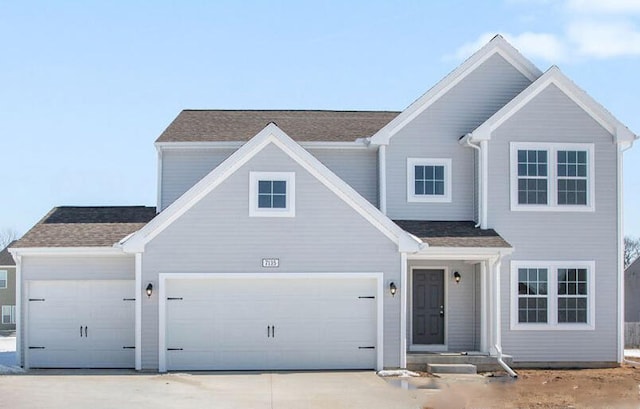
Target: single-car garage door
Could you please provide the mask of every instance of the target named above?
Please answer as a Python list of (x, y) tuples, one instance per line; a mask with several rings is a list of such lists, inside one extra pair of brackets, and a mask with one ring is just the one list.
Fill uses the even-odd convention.
[(174, 370), (365, 369), (376, 369), (377, 345), (377, 282), (375, 278), (254, 278), (245, 279), (229, 278), (197, 279), (167, 279), (166, 284), (166, 370)]
[(135, 346), (134, 323), (135, 315), (134, 282), (130, 280), (87, 280), (85, 281), (29, 281), (28, 290), (28, 316), (27, 358), (30, 367), (53, 368), (133, 368), (135, 363), (134, 350)]

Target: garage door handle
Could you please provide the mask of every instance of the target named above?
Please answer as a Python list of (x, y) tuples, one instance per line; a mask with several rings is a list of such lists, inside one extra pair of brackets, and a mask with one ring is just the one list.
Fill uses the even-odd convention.
[(82, 325), (81, 327), (80, 325), (80, 336), (83, 337)]
[(267, 326), (267, 336), (269, 339), (270, 335), (270, 326)]
[(272, 337), (275, 338), (275, 326), (272, 326)]
[(85, 326), (85, 337), (88, 337), (88, 328), (89, 327)]

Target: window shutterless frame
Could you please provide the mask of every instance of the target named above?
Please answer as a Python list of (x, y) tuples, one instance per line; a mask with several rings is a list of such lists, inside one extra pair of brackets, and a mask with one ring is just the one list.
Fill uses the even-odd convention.
[[(588, 212), (595, 211), (595, 163), (594, 144), (568, 143), (546, 143), (510, 142), (510, 210), (515, 211), (551, 211)], [(519, 151), (546, 151), (546, 176), (535, 176), (531, 178), (519, 174)], [(525, 204), (519, 203), (519, 185), (527, 178), (534, 180), (547, 180), (547, 204)], [(586, 204), (576, 204), (577, 200), (571, 200), (572, 195), (582, 195), (582, 189), (586, 197)], [(579, 158), (569, 160), (565, 153), (576, 153)], [(576, 175), (570, 173), (575, 169), (579, 169)], [(586, 184), (586, 189), (581, 188)], [(583, 151), (586, 157), (582, 156)]]
[(407, 202), (451, 202), (452, 198), (452, 163), (451, 159), (445, 158), (407, 158)]
[(256, 172), (249, 173), (249, 217), (295, 217), (295, 172)]
[(0, 289), (4, 289), (7, 288), (8, 284), (8, 274), (7, 270), (0, 270)]
[[(511, 272), (510, 277), (511, 299), (510, 330), (540, 330), (544, 331), (563, 330), (595, 330), (596, 297), (595, 292), (595, 262), (582, 260), (529, 261), (513, 260), (510, 266)], [(547, 313), (546, 322), (519, 322), (519, 300), (526, 296), (521, 294), (519, 275), (522, 270), (537, 270), (546, 270), (546, 285)], [(580, 298), (586, 300), (586, 323), (580, 322), (560, 322), (559, 315), (567, 311), (566, 300), (570, 298)], [(564, 284), (571, 281), (561, 274), (571, 269), (576, 270), (586, 270), (586, 284), (581, 277), (574, 280), (577, 286), (581, 283), (585, 284), (587, 294), (575, 294), (562, 290)], [(538, 297), (544, 298), (546, 294), (542, 294)]]

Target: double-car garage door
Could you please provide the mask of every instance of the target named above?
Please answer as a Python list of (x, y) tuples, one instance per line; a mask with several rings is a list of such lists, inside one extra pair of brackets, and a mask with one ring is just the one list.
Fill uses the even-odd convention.
[(167, 279), (165, 303), (166, 313), (165, 341), (167, 370), (351, 369), (376, 368), (377, 349), (377, 287), (375, 279), (350, 278), (252, 278)]

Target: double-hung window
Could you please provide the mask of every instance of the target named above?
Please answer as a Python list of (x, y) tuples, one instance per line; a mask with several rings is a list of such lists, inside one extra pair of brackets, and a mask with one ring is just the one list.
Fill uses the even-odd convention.
[(13, 305), (3, 305), (1, 309), (1, 323), (4, 324), (15, 324), (15, 306)]
[(513, 142), (511, 146), (511, 210), (522, 211), (594, 211), (594, 161), (593, 144), (522, 143)]
[(451, 159), (433, 159), (409, 158), (407, 161), (407, 198), (408, 202), (451, 202)]
[(541, 330), (564, 329), (573, 329), (584, 330), (593, 329), (595, 313), (594, 302), (594, 261), (556, 261), (550, 262), (530, 261), (511, 261), (512, 296), (511, 329), (536, 329)]
[(8, 275), (7, 270), (0, 270), (0, 289), (4, 289), (7, 288), (8, 282)]
[(291, 172), (250, 172), (249, 199), (249, 215), (253, 217), (295, 217), (295, 173)]

